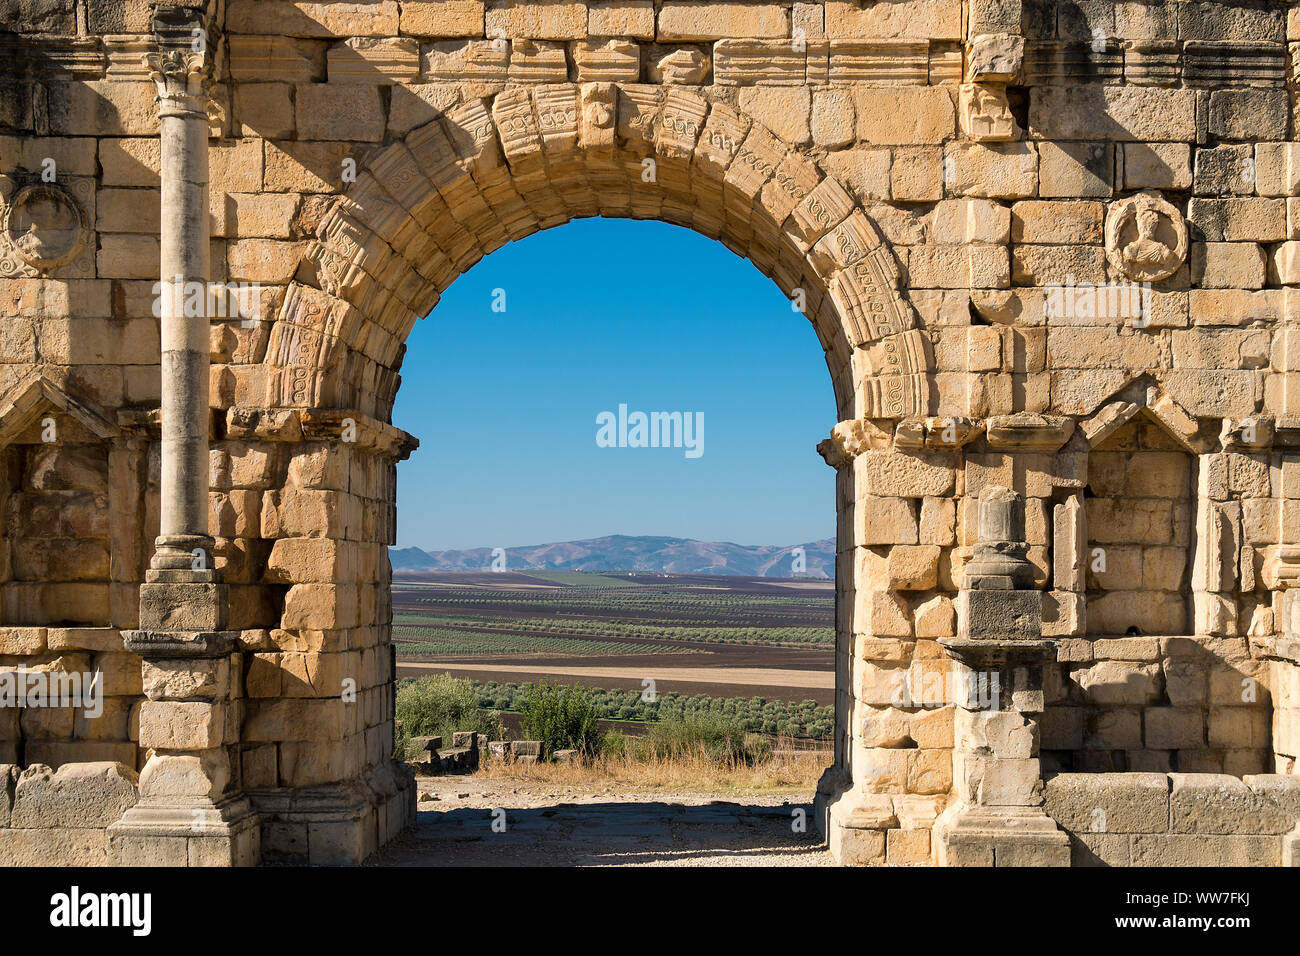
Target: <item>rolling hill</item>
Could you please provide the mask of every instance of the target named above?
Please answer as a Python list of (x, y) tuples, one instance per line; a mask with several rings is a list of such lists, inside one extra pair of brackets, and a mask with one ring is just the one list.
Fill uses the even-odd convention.
[[(601, 572), (620, 571), (727, 574), (761, 577), (795, 577), (830, 578), (834, 572), (834, 538), (792, 546), (747, 546), (724, 542), (706, 542), (672, 537), (613, 535), (598, 538), (505, 549), (506, 569), (513, 571), (535, 569)], [(492, 568), (493, 548), (431, 551), (411, 547), (389, 550), (393, 571), (449, 571), (482, 572)], [(806, 567), (800, 575), (793, 571), (794, 551), (803, 547)]]

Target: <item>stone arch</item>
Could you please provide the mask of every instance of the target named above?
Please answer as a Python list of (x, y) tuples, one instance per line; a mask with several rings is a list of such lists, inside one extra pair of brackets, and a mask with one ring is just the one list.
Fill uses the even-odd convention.
[[(300, 263), (270, 332), (262, 367), (263, 408), (235, 407), (227, 415), (228, 437), (290, 445), (262, 506), (262, 536), (273, 540), (263, 581), (284, 590), (278, 626), (306, 649), (319, 633), (350, 634), (329, 652), (305, 651), (318, 662), (360, 653), (367, 693), (379, 701), (363, 728), (336, 729), (335, 703), (323, 700), (313, 709), (274, 699), (274, 686), (249, 703), (242, 744), (248, 789), (268, 834), (301, 834), (304, 824), (286, 792), (359, 776), (374, 790), (391, 794), (382, 729), (393, 717), (387, 633), (389, 568), (384, 547), (394, 540), (395, 463), (414, 447), (414, 440), (388, 424), (396, 394), (404, 339), (458, 275), (507, 242), (579, 217), (653, 218), (699, 231), (749, 259), (791, 298), (800, 292), (825, 354), (843, 429), (926, 414), (931, 403), (931, 344), (903, 290), (903, 273), (874, 223), (840, 182), (729, 104), (669, 86), (589, 83), (511, 87), (491, 98), (472, 99), (365, 158), (351, 186), (326, 214)], [(853, 779), (854, 641), (860, 571), (854, 560), (858, 476), (847, 460), (829, 456), (837, 471), (836, 760), (822, 783), (823, 798), (841, 794)], [(399, 796), (344, 802), (349, 820), (377, 811), (397, 827)], [(360, 842), (346, 853), (359, 860), (388, 830), (367, 825), (345, 830)], [(342, 445), (342, 424), (351, 421), (355, 440)], [(319, 677), (293, 692), (309, 694), (322, 684)]]
[(875, 225), (840, 182), (734, 108), (676, 87), (589, 83), (512, 87), (492, 97), (471, 100), (374, 153), (356, 172), (356, 181), (324, 218), (280, 309), (265, 353), (267, 407), (328, 407), (353, 409), (385, 421), (392, 411), (401, 345), (416, 319), (427, 314), (454, 279), (509, 240), (578, 218), (598, 215), (658, 219), (702, 232), (750, 260), (791, 298), (799, 292), (827, 357), (840, 420), (924, 415), (929, 403), (930, 343), (902, 289), (901, 271)]

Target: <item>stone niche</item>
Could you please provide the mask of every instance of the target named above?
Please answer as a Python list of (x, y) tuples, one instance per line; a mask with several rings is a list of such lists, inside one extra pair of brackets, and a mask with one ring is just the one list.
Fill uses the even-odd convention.
[(1214, 536), (1205, 533), (1205, 514), (1215, 505), (1198, 495), (1199, 470), (1214, 467), (1215, 456), (1194, 454), (1155, 409), (1130, 407), (1127, 419), (1098, 435), (1088, 454), (1079, 561), (1086, 610), (1078, 627), (1062, 639), (1057, 664), (1045, 673), (1046, 710), (1041, 721), (1043, 772), (1231, 774), (1238, 777), (1272, 771), (1269, 691), (1261, 663), (1251, 658), (1245, 638), (1229, 631), (1197, 626), (1196, 599), (1204, 596), (1205, 574), (1197, 570)]
[(1139, 414), (1112, 433), (1093, 449), (1088, 459), (1088, 483), (1084, 490), (1087, 543), (1085, 554), (1086, 584), (1086, 626), (1089, 634), (1114, 636), (1183, 635), (1191, 633), (1192, 611), (1189, 586), (1194, 520), (1194, 458), (1158, 423)]
[(137, 707), (142, 689), (140, 659), (124, 650), (114, 611), (134, 605), (112, 600), (115, 591), (131, 597), (134, 588), (125, 582), (138, 573), (136, 561), (145, 524), (140, 506), (124, 504), (123, 495), (135, 497), (132, 458), (143, 461), (143, 443), (120, 430), (99, 411), (43, 377), (34, 377), (0, 398), (0, 669), (34, 672), (41, 693), (58, 684), (73, 699), (54, 706), (0, 707), (0, 762), (20, 769), (41, 764), (53, 769), (85, 761), (119, 762), (132, 771), (139, 765)]
[(4, 529), (1, 560), (4, 571), (2, 614), (5, 625), (96, 627), (110, 624), (109, 445), (70, 416), (51, 413), (39, 417), (0, 452)]

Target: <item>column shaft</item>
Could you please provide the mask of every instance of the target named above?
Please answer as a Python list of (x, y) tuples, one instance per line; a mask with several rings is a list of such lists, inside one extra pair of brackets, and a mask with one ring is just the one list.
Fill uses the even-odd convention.
[(208, 525), (209, 324), (207, 287), (209, 268), (207, 116), (189, 96), (164, 100), (161, 118), (162, 201), (161, 220), (161, 269), (164, 295), (161, 330), (161, 535), (165, 540), (180, 537), (207, 538)]

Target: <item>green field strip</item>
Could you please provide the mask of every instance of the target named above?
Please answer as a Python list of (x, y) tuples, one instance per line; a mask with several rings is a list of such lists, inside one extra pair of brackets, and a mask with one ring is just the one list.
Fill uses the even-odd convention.
[(500, 634), (395, 624), (393, 628), (394, 638), (399, 641), (398, 651), (403, 654), (428, 654), (469, 656), (524, 653), (599, 656), (630, 654), (690, 654), (690, 649), (626, 642), (504, 633)]
[(534, 619), (509, 619), (411, 614), (403, 612), (394, 614), (394, 625), (454, 628), (467, 627), (579, 638), (586, 636), (616, 637), (689, 642), (787, 646), (829, 646), (834, 644), (834, 629), (829, 627), (746, 627), (722, 625), (695, 627), (672, 624), (651, 624), (604, 620), (540, 618)]

